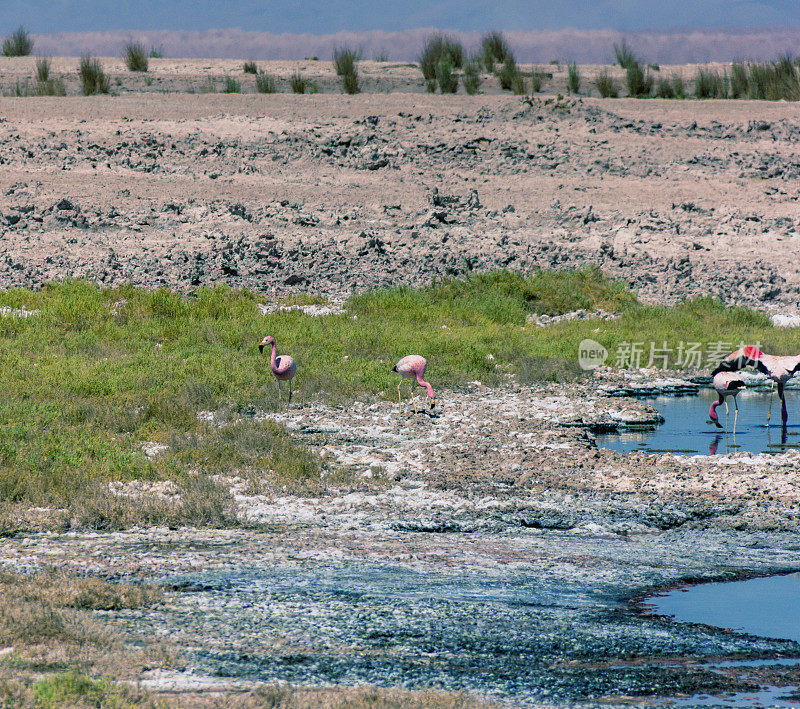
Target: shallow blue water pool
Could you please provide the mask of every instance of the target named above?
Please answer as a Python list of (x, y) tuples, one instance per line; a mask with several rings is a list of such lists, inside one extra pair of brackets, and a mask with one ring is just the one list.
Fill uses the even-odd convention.
[(794, 640), (800, 642), (800, 572), (786, 575), (758, 578), (737, 582), (706, 583), (672, 591), (665, 595), (652, 597), (645, 602), (659, 614), (672, 617), (681, 622), (701, 623), (766, 637)]
[(756, 453), (778, 453), (791, 448), (800, 448), (800, 391), (786, 391), (788, 422), (786, 429), (781, 424), (780, 401), (775, 393), (772, 397), (771, 416), (768, 426), (767, 415), (770, 404), (770, 392), (747, 390), (738, 395), (739, 413), (734, 437), (733, 429), (734, 417), (733, 401), (729, 399), (729, 413), (726, 430), (726, 417), (724, 404), (716, 409), (723, 428), (719, 429), (710, 422), (708, 415), (710, 404), (718, 397), (711, 388), (701, 390), (697, 395), (681, 396), (660, 396), (641, 400), (655, 406), (665, 418), (665, 422), (653, 430), (596, 435), (597, 447), (626, 452), (640, 450), (689, 454), (723, 454), (741, 451)]
[[(800, 572), (786, 575), (758, 578), (735, 582), (708, 583), (677, 589), (663, 595), (650, 597), (644, 602), (655, 612), (682, 622), (700, 623), (765, 637), (800, 641)], [(673, 706), (799, 707), (800, 702), (796, 699), (798, 688), (794, 686), (766, 686), (759, 690), (721, 695), (696, 695), (681, 699), (671, 699), (667, 702)], [(737, 660), (718, 662), (709, 661), (705, 666), (713, 671), (717, 668), (742, 668), (742, 676), (747, 676), (747, 669), (775, 665), (790, 666), (800, 664), (800, 658), (783, 659)]]

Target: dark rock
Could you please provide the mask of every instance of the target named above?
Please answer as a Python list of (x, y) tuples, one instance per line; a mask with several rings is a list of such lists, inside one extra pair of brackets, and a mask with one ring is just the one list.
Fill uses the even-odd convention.
[(373, 171), (380, 169), (389, 165), (389, 160), (386, 158), (381, 158), (376, 160), (370, 161), (364, 163), (364, 168), (368, 170)]

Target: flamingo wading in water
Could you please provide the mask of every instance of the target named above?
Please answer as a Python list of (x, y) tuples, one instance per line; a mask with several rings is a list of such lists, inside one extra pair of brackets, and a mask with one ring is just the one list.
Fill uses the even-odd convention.
[(738, 406), (736, 398), (739, 392), (746, 388), (743, 381), (732, 372), (719, 372), (712, 378), (712, 385), (720, 398), (711, 404), (709, 411), (709, 416), (719, 429), (722, 427), (718, 420), (716, 409), (720, 404), (725, 403), (726, 411), (726, 432), (727, 426), (728, 412), (727, 397), (732, 396), (735, 407), (735, 412), (733, 430), (734, 440), (735, 442), (735, 433), (738, 414)]
[[(402, 413), (402, 408), (400, 388), (405, 379), (415, 378), (419, 386), (426, 388), (432, 410), (435, 406), (435, 397), (433, 388), (430, 383), (424, 381), (424, 376), (427, 365), (427, 361), (424, 357), (417, 355), (409, 355), (401, 358), (392, 369), (392, 373), (397, 373), (401, 375), (401, 380), (397, 387), (400, 413)], [(413, 384), (411, 384), (411, 399), (415, 413), (417, 412), (413, 392)]]
[[(784, 386), (800, 369), (800, 355), (792, 356), (775, 356), (765, 354), (753, 346), (745, 346), (728, 355), (716, 368), (712, 373), (712, 378), (721, 372), (728, 372), (737, 371), (748, 366), (753, 367), (764, 374), (772, 380), (773, 384), (777, 383), (778, 393), (782, 405), (781, 412), (783, 425), (786, 425), (788, 417), (784, 393)], [(771, 413), (771, 405), (767, 417), (769, 421)]]
[(270, 336), (266, 336), (259, 345), (259, 351), (263, 353), (264, 346), (271, 346), (270, 368), (276, 379), (280, 402), (281, 398), (281, 388), (280, 381), (289, 381), (289, 394), (287, 408), (291, 401), (292, 393), (292, 380), (296, 374), (297, 370), (297, 365), (293, 358), (287, 355), (277, 355), (277, 349), (275, 337)]

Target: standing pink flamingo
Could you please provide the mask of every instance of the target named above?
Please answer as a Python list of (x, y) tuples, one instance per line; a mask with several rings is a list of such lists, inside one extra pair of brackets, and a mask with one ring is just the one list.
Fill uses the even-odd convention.
[(719, 372), (712, 378), (712, 384), (718, 395), (719, 399), (711, 404), (709, 411), (709, 417), (715, 423), (718, 428), (722, 427), (718, 420), (718, 416), (715, 409), (724, 402), (726, 407), (726, 432), (727, 430), (728, 408), (726, 400), (728, 396), (732, 396), (734, 401), (735, 409), (735, 413), (733, 429), (734, 440), (735, 442), (735, 432), (738, 415), (738, 406), (736, 398), (739, 392), (745, 389), (744, 382), (736, 375), (730, 372)]
[[(402, 408), (400, 388), (405, 379), (415, 378), (419, 386), (425, 387), (427, 391), (427, 395), (430, 399), (430, 407), (432, 410), (435, 406), (435, 397), (433, 387), (423, 379), (427, 365), (427, 361), (424, 357), (417, 355), (409, 355), (401, 358), (392, 369), (392, 372), (397, 373), (401, 375), (401, 380), (397, 387), (400, 413), (402, 413)], [(415, 413), (417, 412), (413, 392), (413, 384), (411, 384), (411, 399)]]
[[(778, 394), (782, 404), (781, 412), (783, 425), (786, 425), (788, 417), (784, 393), (784, 386), (800, 369), (800, 355), (792, 356), (775, 356), (765, 354), (753, 346), (745, 346), (728, 355), (717, 367), (712, 373), (712, 377), (721, 372), (737, 371), (745, 367), (750, 366), (767, 375), (778, 388)], [(771, 414), (771, 399), (767, 418), (769, 421)]]
[(287, 355), (278, 356), (276, 342), (275, 338), (271, 336), (266, 336), (259, 345), (259, 351), (263, 353), (264, 346), (271, 346), (270, 368), (275, 377), (276, 377), (280, 402), (281, 396), (281, 388), (280, 381), (289, 381), (289, 396), (287, 405), (287, 409), (291, 401), (292, 393), (292, 379), (296, 375), (297, 369), (296, 363), (292, 357)]

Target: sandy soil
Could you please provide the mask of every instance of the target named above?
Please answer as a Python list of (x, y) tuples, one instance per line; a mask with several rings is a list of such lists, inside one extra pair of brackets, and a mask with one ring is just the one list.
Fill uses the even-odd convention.
[[(434, 277), (502, 266), (523, 269), (597, 263), (610, 273), (628, 278), (647, 300), (662, 302), (704, 293), (769, 309), (797, 310), (800, 264), (796, 256), (800, 215), (794, 183), (800, 171), (795, 106), (741, 101), (681, 101), (537, 97), (528, 103), (512, 95), (448, 96), (407, 93), (276, 95), (169, 94), (150, 92), (98, 98), (0, 98), (0, 208), (3, 223), (0, 286), (35, 285), (72, 274), (106, 282), (185, 288), (223, 281), (273, 294), (306, 289), (341, 298), (352, 290), (396, 283), (425, 283)], [(185, 90), (175, 77), (232, 71), (238, 63), (162, 60), (152, 79), (167, 82), (160, 90)], [(399, 88), (419, 90), (420, 72), (407, 66), (372, 64), (376, 71), (398, 74)], [(308, 62), (321, 83), (332, 72), (328, 63)], [(288, 74), (296, 64), (276, 65), (276, 73)], [(18, 59), (21, 74), (31, 68)]]

